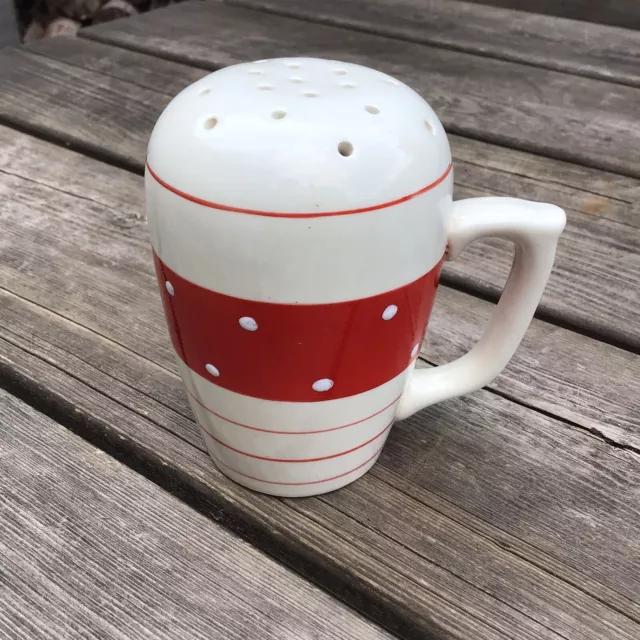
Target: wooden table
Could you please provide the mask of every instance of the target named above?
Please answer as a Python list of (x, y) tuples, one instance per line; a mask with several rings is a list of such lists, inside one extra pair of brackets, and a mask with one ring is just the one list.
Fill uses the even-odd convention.
[[(77, 39), (52, 39), (1, 51), (0, 113), (0, 424), (0, 636), (14, 638), (241, 638), (639, 640), (640, 631), (640, 31), (450, 0), (246, 0), (191, 2), (84, 30)], [(451, 135), (457, 198), (493, 193), (552, 202), (566, 208), (568, 219), (551, 280), (523, 344), (504, 373), (481, 392), (434, 406), (395, 426), (377, 465), (364, 478), (337, 492), (311, 499), (277, 499), (250, 492), (219, 474), (208, 457), (176, 371), (154, 276), (144, 215), (142, 178), (146, 141), (159, 113), (175, 93), (212, 70), (235, 62), (287, 55), (312, 55), (362, 63), (395, 75), (417, 89), (433, 106)], [(499, 296), (512, 253), (506, 243), (486, 240), (470, 247), (461, 260), (446, 265), (420, 366), (438, 365), (459, 356), (476, 341)]]

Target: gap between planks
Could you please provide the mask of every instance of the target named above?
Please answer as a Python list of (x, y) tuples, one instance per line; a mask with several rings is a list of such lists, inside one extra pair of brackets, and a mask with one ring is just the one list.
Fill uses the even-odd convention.
[[(488, 640), (508, 640), (490, 625), (473, 620), (458, 624), (456, 618), (461, 615), (459, 609), (445, 627), (438, 624), (443, 616), (436, 610), (416, 621), (412, 610), (399, 598), (388, 600), (389, 592), (382, 596), (374, 590), (363, 588), (362, 577), (358, 572), (354, 585), (353, 578), (345, 569), (342, 559), (326, 555), (349, 541), (298, 512), (293, 504), (278, 507), (278, 499), (257, 494), (247, 499), (248, 490), (239, 486), (228, 488), (230, 482), (211, 467), (212, 463), (202, 444), (198, 447), (172, 433), (164, 447), (153, 446), (136, 435), (116, 430), (93, 407), (89, 410), (68, 399), (68, 388), (62, 394), (12, 366), (10, 347), (15, 346), (0, 336), (0, 343), (5, 347), (0, 353), (0, 387), (160, 487), (206, 517), (227, 528), (280, 562), (338, 597), (357, 611), (366, 611), (367, 616), (406, 640), (475, 640), (477, 631)], [(121, 418), (138, 427), (149, 424), (149, 418), (142, 415), (126, 418), (127, 405), (106, 396), (108, 416), (110, 401), (126, 411)], [(64, 377), (68, 372), (18, 347), (14, 352), (18, 357), (31, 356)], [(435, 602), (449, 610), (444, 618), (451, 617), (452, 606), (433, 592)], [(450, 631), (466, 628), (474, 632), (470, 635), (459, 635)], [(396, 584), (407, 578), (393, 569), (390, 573), (394, 574)], [(301, 550), (295, 544), (296, 536), (301, 536)], [(86, 386), (79, 378), (72, 379), (81, 386)], [(309, 547), (309, 535), (313, 532), (313, 539)], [(553, 634), (552, 639), (559, 640), (560, 636)], [(175, 465), (176, 455), (180, 461)]]
[[(370, 600), (371, 594), (355, 591), (349, 579), (345, 583), (344, 568), (341, 557), (337, 566), (333, 564), (337, 558), (325, 555), (320, 565), (314, 564), (317, 560), (311, 552), (312, 564), (308, 565), (309, 559), (308, 552), (281, 545), (283, 541), (291, 539), (291, 532), (284, 537), (272, 529), (265, 529), (265, 515), (272, 528), (277, 521), (278, 527), (285, 523), (292, 523), (295, 528), (300, 526), (293, 514), (297, 513), (314, 522), (326, 532), (321, 535), (321, 543), (312, 544), (312, 549), (330, 552), (330, 536), (325, 527), (332, 522), (332, 535), (339, 537), (338, 548), (351, 544), (351, 537), (335, 532), (336, 527), (340, 532), (348, 521), (354, 509), (361, 513), (363, 505), (353, 505), (346, 510), (336, 503), (335, 498), (346, 499), (348, 503), (355, 497), (359, 503), (363, 498), (368, 505), (379, 498), (381, 491), (374, 488), (377, 482), (375, 475), (367, 476), (369, 483), (373, 483), (373, 489), (366, 489), (366, 483), (360, 482), (359, 488), (365, 488), (365, 495), (358, 497), (361, 492), (354, 486), (332, 495), (333, 499), (325, 497), (300, 501), (293, 500), (285, 501), (287, 505), (295, 510), (287, 516), (283, 513), (277, 516), (275, 523), (268, 514), (267, 503), (276, 503), (273, 498), (252, 494), (252, 500), (243, 500), (248, 492), (215, 473), (217, 480), (211, 494), (211, 480), (207, 480), (202, 473), (211, 463), (201, 444), (198, 451), (197, 461), (190, 453), (186, 461), (188, 468), (184, 469), (180, 460), (185, 455), (181, 450), (182, 444), (175, 443), (156, 452), (156, 447), (149, 449), (144, 440), (144, 430), (139, 420), (120, 422), (125, 426), (131, 426), (130, 435), (120, 430), (113, 431), (110, 424), (96, 418), (95, 410), (86, 410), (56, 393), (54, 389), (40, 386), (34, 379), (23, 375), (15, 367), (10, 367), (8, 376), (0, 375), (0, 379), (11, 392), (39, 405), (39, 409), (49, 414), (55, 419), (64, 418), (65, 424), (91, 442), (127, 464), (203, 513), (233, 529), (247, 539), (285, 562), (293, 568), (321, 583), (332, 592), (340, 594), (353, 606), (360, 610), (367, 610), (370, 616), (381, 624), (389, 625), (395, 632), (407, 637), (422, 640), (429, 638), (440, 640), (452, 637), (474, 639), (478, 637), (488, 638), (505, 637), (500, 632), (498, 636), (487, 627), (475, 627), (478, 622), (473, 623), (475, 630), (472, 635), (462, 634), (450, 635), (443, 627), (433, 633), (427, 629), (434, 628), (404, 617), (407, 613), (402, 610), (407, 594), (398, 594), (402, 601), (394, 600), (390, 610), (384, 597), (382, 601)], [(542, 628), (532, 636), (520, 625), (518, 637), (522, 639), (538, 640), (542, 638), (583, 637), (559, 635), (547, 628), (552, 635), (542, 632)], [(502, 552), (514, 553), (513, 545), (522, 548), (522, 542), (512, 539), (508, 543), (508, 537), (497, 545), (496, 538), (488, 537), (487, 541)], [(623, 637), (632, 640), (633, 634), (629, 636), (619, 627), (620, 635), (609, 636), (608, 632), (600, 635), (603, 639), (619, 640)], [(579, 589), (590, 586), (590, 580), (585, 576), (576, 579), (578, 583), (568, 582)], [(305, 548), (309, 543), (308, 535), (311, 531), (309, 524), (303, 525), (305, 533), (300, 541)], [(447, 525), (446, 546), (455, 545), (451, 525)], [(431, 625), (438, 622), (442, 612), (431, 611)], [(370, 554), (369, 545), (374, 545), (375, 539), (364, 540), (364, 550)], [(490, 532), (492, 528), (483, 523), (475, 523), (486, 532)], [(408, 500), (415, 501), (417, 497), (414, 491), (406, 494)], [(406, 505), (404, 511), (415, 513), (415, 502), (413, 507)], [(404, 499), (388, 497), (395, 504), (402, 503)], [(398, 563), (388, 566), (387, 571), (395, 572)], [(545, 582), (539, 579), (535, 590), (539, 591)], [(568, 567), (564, 567), (560, 572), (565, 574), (561, 579), (566, 580)], [(0, 374), (6, 367), (0, 356)], [(538, 551), (536, 555), (539, 562), (545, 556)], [(101, 407), (100, 412), (105, 406), (105, 401), (97, 399)], [(476, 526), (467, 530), (477, 536)], [(405, 525), (409, 527), (419, 526), (413, 521)], [(421, 491), (420, 496), (422, 500), (429, 495)], [(531, 563), (531, 558), (520, 557), (527, 563)], [(396, 578), (397, 587), (405, 584)], [(387, 473), (386, 469), (381, 469), (383, 479)], [(248, 506), (253, 515), (249, 514), (244, 511)], [(549, 566), (541, 567), (545, 572), (549, 572)], [(430, 509), (435, 508), (427, 502), (423, 502)], [(484, 571), (491, 571), (491, 566), (485, 566)], [(235, 503), (234, 497), (241, 500), (239, 505)], [(261, 505), (259, 511), (255, 514), (255, 507)], [(465, 514), (463, 521), (469, 519), (469, 514)], [(618, 595), (615, 601), (624, 602)], [(299, 535), (303, 531), (298, 529), (295, 535)], [(372, 579), (374, 575), (368, 575), (367, 581)], [(504, 538), (505, 534), (501, 531), (499, 537)], [(602, 601), (608, 609), (612, 606)], [(179, 463), (174, 465), (176, 455)], [(429, 521), (436, 517), (434, 512)], [(359, 538), (366, 532), (360, 531)], [(570, 611), (566, 610), (563, 615), (568, 615)], [(232, 492), (227, 490), (230, 483)], [(209, 486), (208, 491), (202, 484)], [(334, 515), (325, 520), (332, 512)], [(397, 517), (390, 522), (397, 522)], [(438, 584), (443, 579), (441, 574)], [(560, 606), (569, 607), (568, 603)], [(623, 615), (630, 615), (628, 610)], [(469, 626), (466, 622), (462, 627)], [(602, 609), (599, 615), (606, 611)], [(629, 630), (636, 628), (632, 625)], [(287, 518), (284, 522), (281, 517)], [(434, 543), (432, 538), (430, 546)], [(449, 511), (449, 506), (444, 510)], [(279, 507), (275, 505), (277, 512)]]
[(0, 492), (4, 496), (0, 504), (0, 548), (4, 546), (1, 621), (12, 621), (11, 638), (76, 639), (91, 637), (143, 637), (164, 640), (174, 637), (233, 639), (290, 637), (305, 640), (340, 637), (391, 640), (392, 636), (348, 609), (344, 605), (126, 467), (19, 400), (0, 390), (0, 416), (4, 425), (0, 437)]

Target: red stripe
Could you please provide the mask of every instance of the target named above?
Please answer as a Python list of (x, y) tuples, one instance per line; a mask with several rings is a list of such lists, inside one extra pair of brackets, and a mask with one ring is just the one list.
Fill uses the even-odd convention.
[(201, 402), (193, 393), (187, 389), (187, 393), (203, 408), (210, 413), (219, 418), (234, 425), (244, 428), (260, 432), (282, 435), (306, 435), (324, 433), (342, 429), (359, 424), (376, 416), (388, 409), (399, 400), (402, 394), (396, 398), (386, 406), (378, 411), (366, 417), (351, 423), (326, 429), (311, 431), (279, 431), (254, 427), (230, 419), (214, 411)]
[[(186, 279), (171, 269), (153, 253), (166, 318), (174, 347), (180, 359), (193, 371), (216, 386), (239, 394), (272, 401), (299, 402), (321, 402), (362, 394), (387, 383), (407, 369), (415, 343), (422, 342), (436, 291), (441, 261), (425, 274), (404, 286), (360, 299), (316, 304), (279, 303), (243, 299), (207, 289)], [(313, 390), (313, 382), (325, 377), (333, 380), (334, 386), (323, 394)], [(260, 329), (255, 332), (246, 332), (237, 321), (244, 316), (256, 319)], [(391, 323), (380, 320), (384, 309), (393, 304), (399, 307), (397, 315)], [(205, 367), (210, 362), (222, 373), (213, 379)], [(167, 293), (166, 281), (170, 281), (175, 295)], [(247, 375), (247, 364), (251, 360), (251, 375)], [(282, 430), (274, 423), (265, 427)], [(312, 429), (301, 424), (300, 430)]]
[(280, 482), (265, 480), (248, 475), (238, 471), (232, 467), (224, 463), (214, 456), (210, 454), (213, 460), (220, 466), (225, 467), (231, 471), (245, 478), (271, 485), (294, 486), (301, 486), (318, 484), (327, 482), (341, 478), (355, 472), (363, 467), (380, 454), (382, 447), (381, 447), (368, 459), (353, 469), (332, 477), (314, 481), (304, 482)]
[(390, 429), (394, 421), (393, 419), (383, 430), (367, 441), (348, 450), (339, 453), (317, 458), (303, 459), (277, 459), (260, 456), (239, 450), (221, 441), (208, 432), (204, 427), (201, 427), (206, 436), (207, 436), (222, 446), (242, 455), (255, 459), (279, 463), (301, 463), (318, 462), (343, 456), (358, 450), (373, 442), (379, 438)]
[(179, 190), (163, 180), (153, 171), (147, 161), (146, 166), (151, 176), (163, 187), (182, 198), (203, 206), (225, 211), (269, 217), (292, 218), (312, 218), (356, 214), (387, 208), (410, 200), (434, 188), (443, 182), (452, 171), (452, 163), (449, 164), (445, 171), (438, 179), (415, 192), (394, 200), (379, 204), (366, 207), (329, 212), (308, 213), (302, 212), (295, 213), (271, 212), (235, 207), (205, 200)]

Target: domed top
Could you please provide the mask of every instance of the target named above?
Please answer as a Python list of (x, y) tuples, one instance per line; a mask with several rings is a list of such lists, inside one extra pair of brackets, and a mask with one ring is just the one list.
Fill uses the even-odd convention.
[(230, 208), (283, 213), (320, 213), (372, 207), (419, 193), (445, 176), (452, 160), (444, 129), (430, 106), (412, 89), (387, 75), (359, 65), (312, 58), (284, 58), (235, 65), (210, 74), (185, 89), (172, 100), (158, 120), (149, 143), (147, 164), (151, 174), (166, 186), (200, 200)]

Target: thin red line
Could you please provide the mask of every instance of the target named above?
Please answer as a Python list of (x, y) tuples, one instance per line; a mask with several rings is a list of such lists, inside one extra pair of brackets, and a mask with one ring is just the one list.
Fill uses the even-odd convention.
[(331, 428), (313, 431), (278, 431), (250, 426), (230, 419), (214, 411), (201, 402), (193, 393), (187, 389), (187, 393), (202, 407), (207, 411), (219, 418), (234, 425), (244, 428), (260, 432), (282, 435), (306, 435), (324, 433), (342, 429), (359, 424), (376, 416), (388, 409), (399, 400), (402, 394), (386, 406), (375, 413), (359, 420), (351, 423)]
[(153, 171), (147, 161), (146, 166), (151, 176), (163, 187), (180, 197), (203, 206), (225, 211), (269, 217), (292, 218), (313, 218), (355, 214), (373, 211), (393, 206), (410, 200), (434, 188), (443, 182), (452, 170), (451, 162), (443, 174), (433, 182), (415, 192), (392, 201), (366, 207), (329, 212), (307, 213), (302, 212), (296, 213), (271, 212), (235, 207), (205, 200), (179, 190), (163, 180)]
[(383, 435), (393, 425), (393, 419), (383, 430), (367, 441), (348, 450), (339, 453), (317, 458), (305, 459), (280, 459), (270, 458), (248, 453), (235, 448), (221, 441), (212, 435), (207, 431), (201, 427), (206, 436), (207, 436), (222, 446), (242, 455), (252, 458), (271, 462), (282, 463), (302, 463), (317, 462), (343, 456), (358, 450), (374, 441)]
[(314, 481), (304, 482), (281, 482), (265, 480), (248, 475), (238, 471), (232, 467), (221, 461), (216, 456), (211, 456), (218, 465), (225, 467), (234, 473), (246, 478), (267, 484), (287, 486), (301, 486), (312, 485), (332, 481), (348, 475), (355, 472), (363, 467), (380, 454), (382, 447), (381, 447), (368, 459), (356, 467), (343, 473), (332, 477)]

